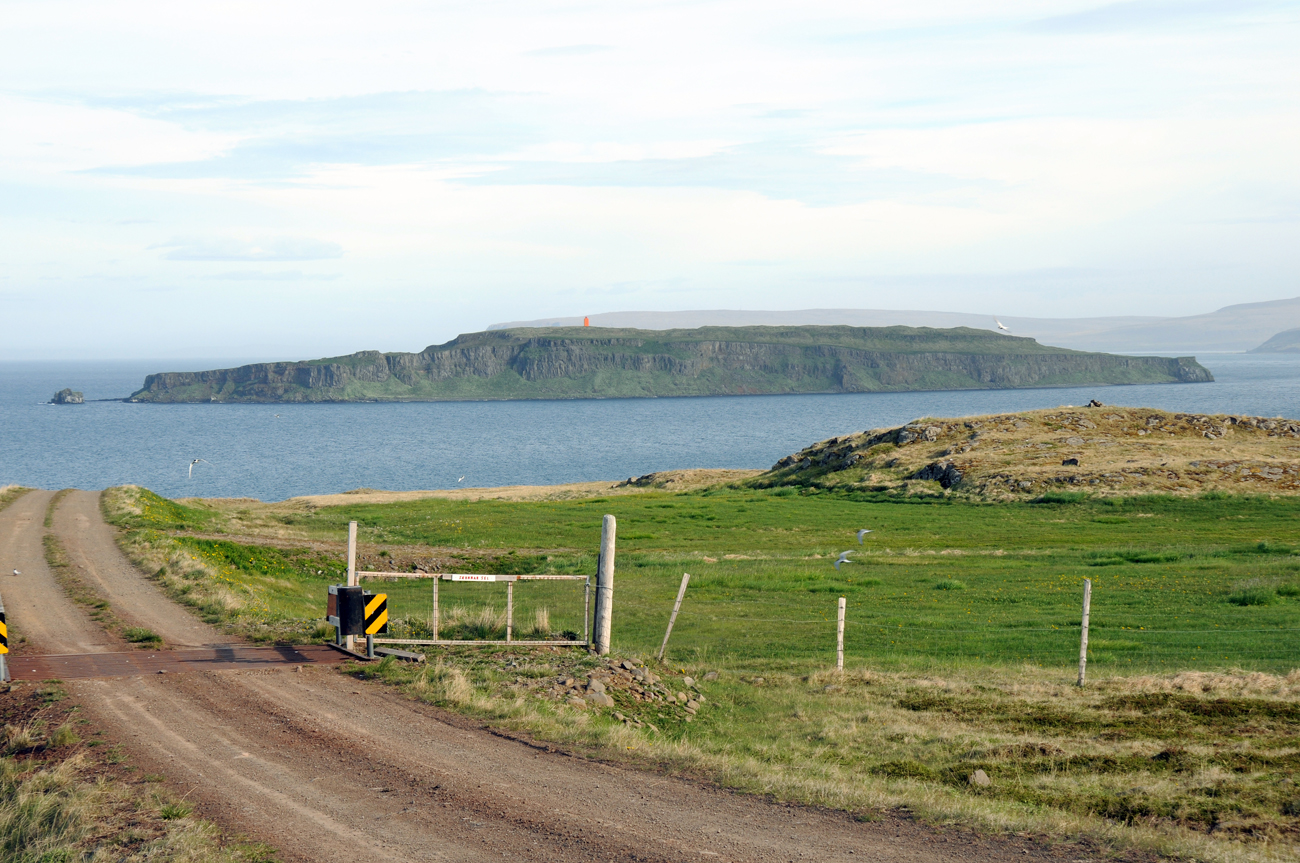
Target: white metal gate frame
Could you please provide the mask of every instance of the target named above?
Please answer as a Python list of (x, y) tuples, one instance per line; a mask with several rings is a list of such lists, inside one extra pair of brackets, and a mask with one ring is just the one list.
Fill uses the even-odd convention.
[[(524, 646), (590, 646), (590, 610), (591, 578), (585, 575), (556, 575), (552, 574), (528, 575), (442, 573), (405, 573), (374, 571), (354, 571), (356, 579), (432, 579), (433, 639), (393, 638), (374, 638), (374, 644), (398, 644), (436, 646), (505, 644)], [(515, 581), (571, 581), (584, 580), (584, 631), (582, 640), (514, 640), (513, 635), (513, 591)], [(505, 582), (507, 586), (506, 635), (505, 640), (461, 640), (439, 639), (439, 581), (478, 583)]]

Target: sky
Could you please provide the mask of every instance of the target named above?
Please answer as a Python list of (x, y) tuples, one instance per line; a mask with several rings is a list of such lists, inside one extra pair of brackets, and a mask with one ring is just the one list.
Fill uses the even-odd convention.
[(1230, 304), (1300, 296), (1300, 0), (1135, 0), (1110, 4), (1016, 0), (805, 2), (442, 2), (438, 3), (0, 1), (0, 360), (219, 357), (302, 359), (364, 350), (417, 350), (500, 321), (637, 309), (910, 308), (1037, 316), (1200, 314)]

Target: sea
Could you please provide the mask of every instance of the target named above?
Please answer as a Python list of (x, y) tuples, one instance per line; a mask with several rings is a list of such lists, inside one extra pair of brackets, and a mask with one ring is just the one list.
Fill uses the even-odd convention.
[[(764, 468), (813, 442), (846, 433), (897, 425), (924, 416), (955, 417), (1085, 404), (1092, 398), (1111, 405), (1193, 412), (1300, 418), (1300, 355), (1205, 354), (1197, 357), (1216, 377), (1215, 383), (899, 393), (529, 401), (330, 404), (128, 404), (119, 400), (141, 387), (145, 374), (165, 370), (229, 367), (230, 360), (0, 363), (0, 485), (95, 489), (130, 483), (143, 485), (167, 497), (244, 497), (268, 501), (363, 488), (406, 490), (533, 485), (623, 479), (656, 471), (689, 468)], [(53, 406), (45, 403), (64, 386), (85, 392), (85, 405)]]

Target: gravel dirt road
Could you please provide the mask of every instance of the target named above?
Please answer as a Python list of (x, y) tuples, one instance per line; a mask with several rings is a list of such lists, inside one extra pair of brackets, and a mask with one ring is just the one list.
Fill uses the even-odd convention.
[[(62, 591), (46, 563), (43, 543), (45, 513), (54, 493), (46, 491), (29, 491), (0, 512), (0, 594), (4, 602), (12, 647), (20, 636), (26, 640), (16, 646), (16, 652), (37, 652), (50, 654), (91, 653), (122, 649), (122, 642), (92, 622)], [(20, 571), (21, 575), (12, 576), (14, 570)]]
[(130, 625), (148, 628), (160, 636), (167, 647), (192, 647), (231, 643), (232, 638), (200, 620), (186, 609), (168, 598), (154, 583), (144, 578), (119, 549), (114, 539), (114, 529), (103, 520), (99, 506), (99, 492), (71, 491), (59, 503), (53, 517), (54, 532), (59, 538), (78, 577), (110, 603), (117, 616)]
[[(158, 675), (67, 682), (73, 697), (142, 770), (160, 773), (206, 817), (280, 849), (286, 861), (477, 861), (503, 859), (535, 861), (896, 861), (900, 863), (1086, 858), (1078, 846), (1053, 848), (1019, 839), (982, 839), (960, 831), (937, 831), (893, 815), (863, 823), (841, 813), (779, 805), (681, 780), (608, 765), (492, 734), (473, 722), (403, 698), (390, 689), (316, 666), (272, 670)], [(5, 586), (12, 621), (43, 650), (109, 649), (109, 640), (90, 641), (93, 628), (60, 594), (41, 558), (42, 517), (49, 493), (29, 493), (0, 514), (4, 567), (25, 569), (19, 588)], [(177, 639), (212, 639), (214, 633), (176, 619), (179, 611), (121, 558), (91, 494), (66, 497), (53, 528), (75, 558), (119, 602), (133, 597), (137, 622)]]

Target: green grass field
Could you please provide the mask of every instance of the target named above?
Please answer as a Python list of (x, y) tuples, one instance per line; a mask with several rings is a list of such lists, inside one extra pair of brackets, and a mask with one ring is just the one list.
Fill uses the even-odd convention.
[[(435, 560), (442, 571), (594, 573), (602, 514), (619, 518), (613, 650), (647, 661), (658, 647), (683, 571), (693, 576), (665, 664), (655, 666), (675, 691), (712, 670), (718, 676), (694, 690), (708, 697), (697, 717), (619, 694), (616, 713), (569, 706), (555, 682), (591, 675), (598, 662), (579, 650), (434, 648), (423, 671), (389, 662), (363, 669), (418, 698), (608, 759), (707, 777), (728, 787), (852, 811), (861, 817), (894, 806), (932, 821), (1089, 839), (1122, 855), (1136, 849), (1190, 859), (1240, 861), (1295, 859), (1300, 831), (1300, 546), (1293, 549), (1300, 499), (1217, 495), (984, 503), (937, 498), (902, 500), (812, 490), (731, 488), (546, 502), (445, 500), (319, 508), (231, 501), (176, 503), (134, 488), (107, 492), (104, 511), (120, 527), (128, 555), (207, 616), (253, 638), (321, 638), (325, 586), (343, 579), (342, 546), (349, 520), (359, 521), (363, 567), (403, 570)], [(582, 631), (582, 583), (523, 582), (515, 588), (516, 632), (526, 633), (544, 608), (551, 635)], [(443, 619), (457, 618), (457, 634), (500, 635), (504, 586), (442, 583)], [(374, 581), (369, 587), (387, 592), (397, 630), (423, 637), (431, 604), (430, 581)], [(1075, 688), (1082, 583), (1093, 580), (1089, 687)], [(846, 673), (834, 672), (835, 608), (847, 596)], [(854, 562), (835, 571), (831, 561), (851, 548)], [(992, 778), (985, 788), (967, 781), (977, 768)], [(861, 547), (853, 533), (873, 529)]]
[[(329, 508), (284, 516), (287, 528), (305, 540), (341, 540), (349, 520), (358, 520), (363, 544), (402, 549), (437, 547), (461, 554), (464, 571), (593, 573), (602, 513), (619, 518), (614, 641), (620, 649), (641, 653), (656, 648), (683, 571), (693, 577), (672, 641), (676, 655), (727, 658), (728, 662), (825, 660), (833, 655), (835, 604), (841, 594), (848, 599), (846, 651), (852, 662), (883, 668), (1027, 663), (1063, 668), (1077, 661), (1082, 580), (1093, 580), (1090, 662), (1095, 673), (1192, 668), (1237, 668), (1286, 671), (1300, 664), (1300, 547), (1293, 548), (1300, 502), (1290, 498), (1137, 498), (1055, 503), (883, 502), (837, 495), (727, 489), (695, 494), (649, 493), (637, 496), (555, 502), (456, 502), (434, 499), (398, 504)], [(300, 618), (319, 616), (325, 584), (338, 580), (343, 560), (322, 554), (181, 537), (187, 547), (239, 578), (274, 582), (262, 591), (264, 612)], [(582, 632), (582, 585), (527, 583), (516, 588), (516, 620), (531, 620), (537, 607), (547, 607), (554, 629)], [(227, 514), (167, 502), (130, 523), (163, 529), (184, 525), (219, 534)], [(426, 618), (432, 605), (428, 581), (384, 583), (394, 618)], [(505, 604), (502, 585), (442, 585), (442, 605)], [(849, 548), (854, 562), (834, 570), (831, 560)], [(858, 527), (873, 528), (861, 547), (853, 535)]]

